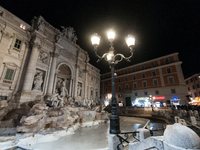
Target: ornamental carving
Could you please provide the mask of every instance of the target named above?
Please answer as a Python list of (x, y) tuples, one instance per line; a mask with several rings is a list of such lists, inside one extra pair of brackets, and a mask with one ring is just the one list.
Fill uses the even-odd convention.
[(81, 69), (79, 69), (79, 77), (82, 78), (83, 74), (83, 70)]
[(40, 51), (40, 53), (38, 59), (39, 61), (43, 63), (47, 63), (48, 59), (48, 54), (44, 52)]

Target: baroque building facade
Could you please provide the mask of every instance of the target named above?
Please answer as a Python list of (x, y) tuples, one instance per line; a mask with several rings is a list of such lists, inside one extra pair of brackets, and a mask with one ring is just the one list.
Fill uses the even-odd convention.
[[(147, 107), (151, 106), (152, 100), (154, 104), (157, 102), (165, 106), (172, 104), (184, 105), (187, 103), (186, 98), (187, 92), (182, 70), (181, 66), (182, 62), (178, 59), (178, 53), (174, 53), (169, 55), (168, 55), (151, 60), (137, 64), (131, 66), (116, 70), (115, 85), (116, 97), (119, 105), (128, 106), (140, 106)], [(106, 101), (108, 104), (111, 99), (111, 94), (112, 90), (111, 81), (111, 73), (106, 73), (101, 75), (101, 81), (100, 85), (101, 89), (101, 101)]]
[(194, 100), (196, 97), (200, 97), (200, 73), (197, 73), (185, 79), (186, 84), (187, 88), (188, 95)]
[(57, 93), (66, 97), (70, 97), (74, 99), (81, 100), (87, 99), (88, 100), (98, 101), (100, 93), (100, 71), (89, 63), (89, 57), (88, 53), (76, 44), (77, 37), (73, 28), (71, 27), (62, 27), (62, 32), (51, 25), (41, 16), (33, 18), (30, 25), (0, 6), (0, 73), (0, 99), (7, 100), (12, 100), (19, 103), (40, 99), (49, 99), (53, 94)]

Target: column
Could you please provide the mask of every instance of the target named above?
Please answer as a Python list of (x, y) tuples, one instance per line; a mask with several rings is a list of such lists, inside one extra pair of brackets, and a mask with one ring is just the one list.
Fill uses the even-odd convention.
[(77, 95), (77, 91), (78, 79), (78, 72), (80, 67), (78, 67), (80, 66), (76, 64), (75, 68), (76, 66), (75, 77), (74, 90), (74, 97), (78, 96)]
[(51, 58), (52, 56), (52, 61), (50, 73), (49, 82), (48, 81), (47, 95), (52, 95), (53, 91), (54, 79), (55, 79), (54, 76), (55, 78), (56, 65), (57, 59), (59, 55), (57, 53), (53, 52), (51, 53), (50, 54)]
[(87, 81), (88, 77), (88, 73), (87, 66), (88, 64), (86, 62), (86, 66), (84, 72), (85, 70), (85, 79), (84, 92), (84, 98), (87, 99), (87, 91), (88, 79)]
[(37, 59), (38, 58), (40, 45), (38, 43), (34, 43), (32, 47), (32, 51), (30, 56), (29, 63), (27, 67), (26, 73), (23, 86), (22, 91), (23, 92), (30, 92), (31, 90), (34, 76), (36, 67)]
[(71, 95), (72, 88), (72, 79), (70, 77), (69, 84), (69, 95), (71, 98), (72, 94)]

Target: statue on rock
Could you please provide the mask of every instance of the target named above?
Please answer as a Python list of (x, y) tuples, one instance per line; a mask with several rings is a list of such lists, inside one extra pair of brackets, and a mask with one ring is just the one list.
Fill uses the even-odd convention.
[(66, 80), (64, 79), (61, 83), (61, 90), (60, 88), (61, 91), (60, 96), (64, 98), (67, 97), (68, 97), (68, 90), (66, 88)]
[(59, 108), (64, 106), (64, 102), (63, 97), (59, 95), (57, 91), (56, 92), (56, 93), (52, 95), (51, 101), (52, 101), (51, 105), (55, 108)]

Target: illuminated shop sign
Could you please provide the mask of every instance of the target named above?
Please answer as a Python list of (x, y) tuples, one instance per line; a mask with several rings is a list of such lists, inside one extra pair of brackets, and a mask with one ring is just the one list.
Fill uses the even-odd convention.
[(148, 101), (149, 97), (139, 97), (135, 99), (135, 101), (144, 100), (146, 100), (147, 99)]
[(166, 98), (164, 96), (160, 96), (158, 97), (153, 97), (153, 100), (162, 100)]

